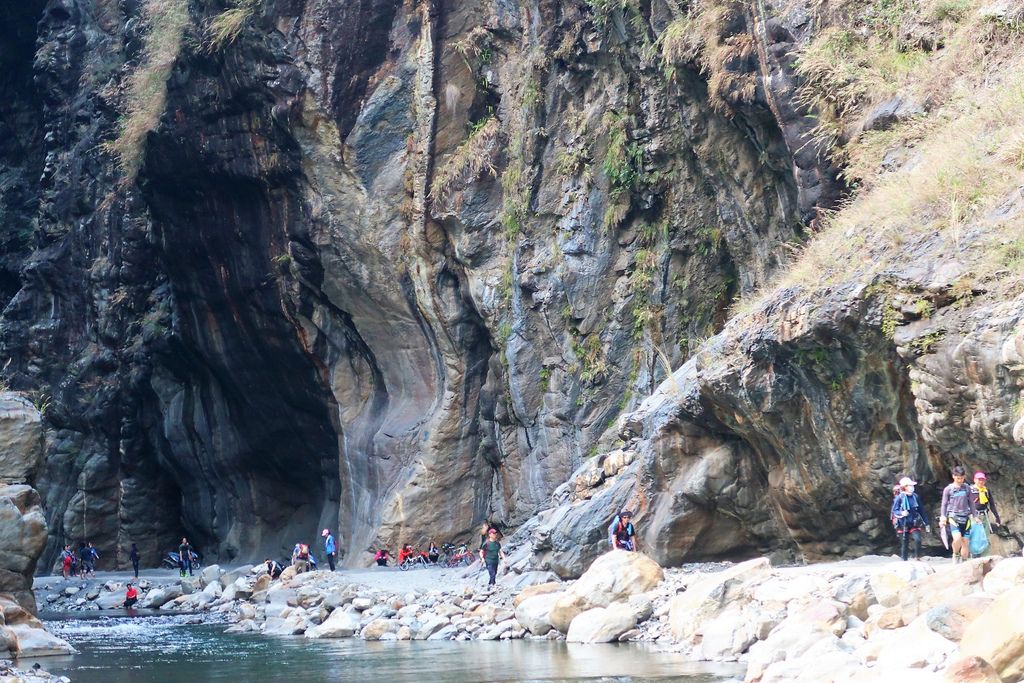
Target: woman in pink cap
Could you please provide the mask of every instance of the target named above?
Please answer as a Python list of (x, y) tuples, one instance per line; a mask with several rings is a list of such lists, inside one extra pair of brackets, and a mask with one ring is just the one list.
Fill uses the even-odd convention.
[(900, 492), (894, 499), (891, 514), (892, 520), (900, 542), (902, 560), (907, 561), (909, 541), (913, 541), (913, 556), (915, 560), (919, 558), (921, 553), (921, 528), (930, 531), (927, 515), (915, 492), (916, 482), (908, 477), (904, 477), (899, 480)]
[(991, 524), (988, 513), (990, 512), (997, 526), (1003, 526), (994, 503), (991, 492), (987, 487), (987, 475), (983, 472), (979, 471), (974, 473), (973, 482), (971, 489), (971, 494), (982, 520), (985, 524), (987, 532), (991, 533)]

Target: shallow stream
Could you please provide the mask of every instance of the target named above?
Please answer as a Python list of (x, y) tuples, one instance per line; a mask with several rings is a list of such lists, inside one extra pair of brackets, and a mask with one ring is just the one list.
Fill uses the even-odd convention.
[(690, 683), (712, 683), (743, 674), (739, 668), (691, 662), (681, 655), (657, 652), (637, 645), (573, 645), (543, 641), (487, 642), (365, 642), (359, 639), (317, 640), (223, 633), (225, 625), (187, 623), (187, 616), (152, 616), (83, 618), (57, 618), (47, 624), (81, 651), (79, 655), (19, 661), (19, 666), (28, 667), (36, 660), (51, 672), (69, 676), (74, 683), (158, 683), (212, 681), (299, 681), (306, 683), (379, 680), (388, 683), (482, 683), (494, 681), (672, 681)]

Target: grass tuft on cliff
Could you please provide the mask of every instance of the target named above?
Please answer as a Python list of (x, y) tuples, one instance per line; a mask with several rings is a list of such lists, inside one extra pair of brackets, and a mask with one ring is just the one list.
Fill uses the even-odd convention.
[(236, 40), (248, 21), (254, 16), (259, 0), (236, 0), (231, 7), (209, 20), (204, 31), (204, 46), (209, 53), (225, 48)]
[(455, 205), (457, 209), (459, 190), (486, 172), (495, 177), (496, 173), (492, 160), (500, 133), (500, 124), (496, 116), (489, 116), (472, 124), (469, 135), (438, 169), (433, 180), (430, 193), (434, 202), (444, 205)]
[(129, 75), (126, 81), (123, 103), (123, 113), (118, 123), (115, 138), (104, 144), (105, 150), (114, 155), (122, 175), (121, 183), (128, 184), (134, 181), (142, 164), (145, 136), (156, 128), (166, 105), (167, 80), (180, 53), (185, 33), (190, 21), (187, 0), (148, 0), (141, 11), (147, 29), (140, 63)]
[[(890, 22), (865, 34), (871, 23), (851, 24), (851, 28), (825, 28), (801, 55), (798, 66), (807, 76), (804, 98), (830, 109), (840, 158), (854, 190), (843, 206), (820, 222), (822, 226), (771, 285), (740, 307), (742, 311), (791, 287), (808, 298), (844, 282), (870, 282), (880, 273), (891, 272), (925, 261), (955, 259), (969, 271), (965, 277), (989, 291), (1013, 294), (1024, 284), (1024, 164), (1024, 3), (1009, 4), (1010, 9), (993, 14), (981, 0), (935, 0), (921, 3), (875, 0), (859, 16), (879, 17), (887, 7)], [(902, 118), (880, 130), (852, 133), (879, 102), (895, 96), (918, 104), (919, 114)], [(886, 41), (903, 41), (914, 32), (908, 26), (927, 33), (935, 43), (928, 50)]]

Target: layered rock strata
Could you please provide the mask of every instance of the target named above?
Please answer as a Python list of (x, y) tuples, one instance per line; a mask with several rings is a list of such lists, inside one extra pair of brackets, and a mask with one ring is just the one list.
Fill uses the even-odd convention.
[[(722, 325), (731, 298), (762, 284), (779, 261), (781, 245), (800, 239), (813, 207), (835, 199), (834, 171), (809, 153), (796, 111), (772, 104), (793, 86), (778, 59), (771, 79), (759, 77), (756, 59), (738, 60), (727, 67), (759, 86), (723, 109), (712, 106), (699, 64), (682, 61), (668, 77), (656, 55), (658, 37), (681, 12), (672, 1), (609, 9), (585, 2), (292, 2), (246, 3), (231, 15), (210, 4), (157, 0), (124, 7), (88, 0), (53, 0), (2, 11), (22, 38), (5, 57), (4, 106), (19, 129), (9, 174), (28, 195), (4, 194), (2, 211), (25, 239), (4, 252), (13, 281), (0, 327), (0, 346), (12, 359), (5, 376), (49, 403), (47, 464), (40, 482), (52, 531), (44, 563), (50, 564), (63, 541), (89, 537), (101, 549), (101, 565), (124, 564), (133, 541), (151, 564), (185, 532), (212, 558), (257, 557), (280, 551), (318, 526), (335, 526), (353, 564), (375, 543), (457, 536), (485, 517), (512, 526), (531, 516), (595, 447), (600, 434)], [(788, 43), (772, 33), (761, 47), (775, 54)], [(736, 16), (752, 30), (762, 19)]]

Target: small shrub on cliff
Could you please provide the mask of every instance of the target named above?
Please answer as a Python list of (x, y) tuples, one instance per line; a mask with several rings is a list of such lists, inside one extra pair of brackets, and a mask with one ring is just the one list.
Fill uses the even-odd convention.
[(123, 175), (122, 182), (127, 183), (133, 182), (142, 164), (145, 136), (157, 127), (165, 107), (167, 91), (167, 80), (180, 53), (184, 35), (189, 23), (187, 0), (149, 0), (142, 9), (142, 16), (148, 28), (145, 37), (141, 63), (128, 75), (124, 97), (123, 113), (118, 123), (116, 137), (103, 146), (116, 157), (118, 165)]

